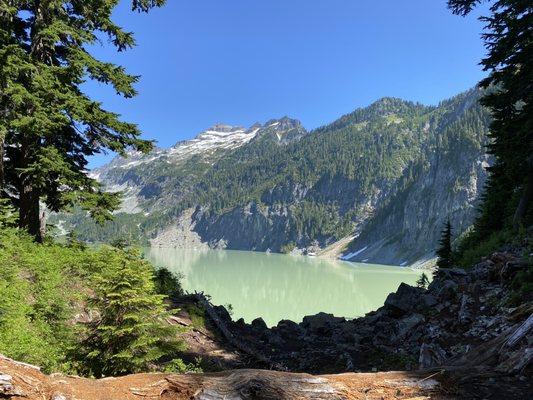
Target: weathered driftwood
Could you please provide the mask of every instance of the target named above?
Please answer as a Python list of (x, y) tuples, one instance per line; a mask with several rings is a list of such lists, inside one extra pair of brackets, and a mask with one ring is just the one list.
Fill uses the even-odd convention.
[(216, 400), (279, 400), (292, 399), (311, 400), (399, 399), (445, 399), (454, 398), (437, 394), (440, 384), (430, 376), (413, 373), (398, 372), (380, 373), (356, 373), (316, 376), (275, 371), (259, 370), (238, 370), (215, 374), (190, 374), (186, 375), (164, 374), (139, 374), (122, 377), (96, 380), (58, 375), (46, 376), (34, 368), (0, 357), (0, 398), (52, 400), (131, 400), (135, 399)]
[(524, 323), (517, 328), (509, 337), (502, 347), (506, 348), (511, 348), (513, 347), (528, 334), (533, 327), (533, 314), (531, 314)]
[(273, 361), (268, 357), (264, 355), (233, 334), (226, 325), (215, 310), (213, 306), (208, 300), (203, 293), (195, 293), (194, 296), (197, 301), (202, 305), (210, 319), (219, 331), (229, 343), (239, 350), (253, 357), (270, 368), (275, 370), (286, 371), (287, 369), (282, 365)]

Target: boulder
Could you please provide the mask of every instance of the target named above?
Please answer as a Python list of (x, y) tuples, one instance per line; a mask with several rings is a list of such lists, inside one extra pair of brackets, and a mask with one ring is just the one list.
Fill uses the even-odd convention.
[(442, 364), (444, 360), (446, 355), (443, 349), (437, 344), (429, 344), (423, 343), (420, 349), (419, 360), (419, 368), (424, 369), (434, 367)]
[(519, 271), (526, 270), (528, 267), (528, 263), (524, 261), (520, 260), (516, 260), (512, 261), (507, 261), (500, 271), (500, 278), (502, 282), (512, 279)]
[(426, 309), (434, 307), (438, 302), (434, 295), (427, 293), (421, 297), (421, 303)]
[(232, 321), (232, 318), (228, 311), (224, 306), (219, 305), (217, 306), (213, 306), (213, 308), (217, 315), (225, 322), (227, 322), (227, 323)]
[(336, 317), (332, 314), (321, 312), (315, 315), (304, 317), (301, 326), (308, 331), (315, 334), (322, 334), (330, 332), (333, 325), (346, 321), (341, 317)]
[(279, 335), (286, 337), (290, 337), (299, 336), (302, 332), (302, 330), (298, 324), (292, 321), (288, 320), (280, 320), (275, 329)]
[(397, 338), (401, 338), (405, 336), (411, 332), (416, 326), (425, 321), (424, 315), (414, 313), (398, 321), (397, 326)]
[(350, 321), (346, 321), (348, 322), (340, 324), (339, 329), (337, 333), (339, 338), (340, 339), (349, 343), (358, 343), (361, 338), (359, 334), (360, 330), (356, 326), (355, 324)]
[(384, 305), (391, 315), (396, 316), (400, 316), (415, 309), (419, 306), (420, 297), (424, 290), (420, 288), (413, 287), (405, 283), (401, 283), (397, 291), (388, 295)]
[(466, 294), (463, 294), (461, 299), (461, 303), (458, 315), (458, 319), (460, 323), (465, 324), (470, 323), (473, 319), (473, 314), (471, 309), (472, 302), (473, 304), (473, 299)]
[(244, 329), (248, 326), (247, 325), (243, 318), (239, 318), (236, 322), (235, 320), (235, 326), (239, 329)]
[(252, 329), (256, 331), (264, 331), (268, 329), (268, 328), (264, 320), (260, 317), (255, 319), (251, 322)]
[(490, 270), (494, 264), (491, 260), (484, 260), (473, 267), (471, 271), (471, 274), (474, 281), (485, 281), (488, 279)]
[(446, 280), (440, 284), (436, 292), (436, 296), (439, 302), (454, 300), (456, 299), (458, 292), (458, 287), (457, 283), (452, 280)]

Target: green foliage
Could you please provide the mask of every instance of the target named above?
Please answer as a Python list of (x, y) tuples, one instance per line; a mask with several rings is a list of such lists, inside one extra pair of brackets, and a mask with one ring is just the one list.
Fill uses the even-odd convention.
[(204, 329), (205, 327), (205, 310), (199, 306), (192, 304), (188, 304), (185, 308), (191, 320), (193, 327), (197, 329)]
[(511, 284), (511, 293), (509, 301), (510, 305), (515, 306), (529, 302), (533, 300), (533, 265), (532, 260), (529, 260), (529, 266), (526, 270), (518, 272), (514, 278)]
[(304, 201), (294, 206), (292, 210), (291, 221), (296, 231), (297, 232), (311, 238), (323, 239), (329, 237), (341, 238), (351, 233), (353, 229), (353, 224), (348, 218), (344, 218), (340, 215), (338, 206), (332, 203), (318, 203), (310, 201)]
[(428, 276), (424, 273), (422, 273), (418, 280), (416, 282), (417, 287), (425, 289), (427, 289), (428, 286), (430, 282)]
[(184, 295), (184, 291), (182, 286), (181, 281), (184, 277), (182, 273), (177, 273), (169, 271), (168, 268), (160, 267), (155, 270), (154, 275), (154, 279), (155, 289), (156, 293), (172, 298), (178, 297)]
[[(162, 356), (175, 358), (182, 345), (176, 335), (176, 329), (164, 321), (167, 315), (162, 296), (155, 293), (153, 267), (132, 250), (126, 251), (107, 247), (95, 249), (88, 248), (72, 237), (66, 245), (50, 243), (36, 244), (31, 237), (14, 228), (2, 228), (0, 232), (0, 264), (2, 268), (0, 281), (0, 353), (24, 362), (40, 365), (45, 372), (59, 371), (72, 373), (101, 374), (118, 374), (128, 370), (152, 369), (151, 361), (156, 361)], [(86, 326), (78, 321), (96, 317)], [(109, 362), (107, 369), (101, 366), (100, 362)], [(92, 310), (90, 314), (85, 313), (88, 306)], [(104, 346), (116, 343), (112, 349)], [(71, 357), (74, 352), (78, 357)]]
[(73, 309), (85, 295), (79, 286), (88, 266), (86, 254), (75, 248), (44, 245), (40, 246), (34, 243), (31, 238), (13, 229), (1, 229), (0, 234), (0, 263), (2, 267), (0, 280), (0, 352), (18, 360), (41, 365), (47, 371), (68, 369), (68, 365), (65, 355), (76, 339), (70, 324), (73, 314)]
[(16, 211), (9, 203), (8, 199), (0, 198), (0, 228), (12, 227), (16, 225), (17, 219)]
[(194, 363), (186, 363), (180, 359), (173, 359), (165, 365), (163, 371), (167, 373), (176, 373), (180, 374), (189, 373), (202, 373), (203, 371), (201, 364), (201, 359), (196, 359)]
[(289, 242), (289, 243), (282, 245), (280, 249), (280, 252), (285, 254), (289, 254), (295, 249), (296, 245), (294, 242)]
[(446, 223), (441, 235), (441, 239), (439, 243), (439, 247), (436, 252), (437, 256), (438, 256), (437, 265), (440, 268), (448, 268), (452, 266), (453, 259), (452, 242), (452, 230), (450, 221), (449, 219)]
[[(489, 181), (486, 187), (480, 214), (475, 226), (473, 243), (484, 241), (494, 233), (512, 227), (529, 226), (532, 222), (531, 200), (533, 196), (533, 75), (532, 71), (533, 45), (531, 38), (531, 27), (533, 23), (533, 9), (528, 1), (498, 0), (492, 2), (488, 15), (481, 18), (486, 24), (483, 39), (488, 53), (481, 63), (489, 75), (479, 85), (489, 89), (480, 102), (492, 112), (493, 120), (491, 125), (489, 151), (495, 158), (494, 164), (490, 169)], [(477, 0), (449, 0), (448, 5), (455, 14), (466, 15), (481, 2)]]
[(81, 368), (85, 373), (96, 377), (121, 375), (131, 373), (146, 371), (152, 363), (165, 356), (174, 355), (183, 349), (183, 344), (176, 339), (179, 327), (167, 324), (166, 319), (170, 316), (163, 303), (165, 296), (156, 294), (153, 279), (153, 270), (151, 265), (140, 258), (139, 254), (136, 250), (103, 249), (98, 254), (97, 262), (102, 263), (102, 267), (92, 280), (93, 295), (89, 300), (89, 306), (99, 312), (99, 317), (88, 325), (84, 334), (85, 338), (76, 352), (80, 360), (84, 360), (84, 364)]
[[(141, 151), (149, 151), (153, 143), (139, 139), (140, 132), (136, 125), (122, 121), (117, 114), (104, 109), (101, 103), (90, 98), (81, 88), (88, 79), (109, 85), (121, 96), (129, 98), (136, 94), (134, 85), (140, 77), (127, 74), (123, 67), (98, 60), (89, 52), (103, 34), (119, 52), (134, 46), (134, 37), (112, 21), (113, 10), (118, 4), (118, 0), (87, 2), (59, 0), (47, 1), (0, 1), (0, 110), (1, 158), (10, 160), (3, 165), (1, 180), (3, 193), (19, 211), (19, 224), (36, 237), (41, 237), (39, 203), (43, 201), (50, 210), (57, 211), (75, 203), (81, 204), (99, 222), (111, 219), (111, 213), (119, 204), (118, 194), (103, 192), (99, 184), (86, 174), (87, 157), (108, 149), (123, 154), (129, 146)], [(144, 11), (163, 4), (165, 0), (133, 0), (132, 10)]]
[(471, 231), (460, 240), (459, 247), (455, 256), (460, 266), (464, 268), (469, 268), (479, 262), (480, 262), (481, 258), (491, 254), (499, 249), (507, 243), (512, 243), (521, 239), (513, 229), (505, 229), (503, 230), (494, 232), (486, 237), (482, 240), (479, 240), (478, 232)]

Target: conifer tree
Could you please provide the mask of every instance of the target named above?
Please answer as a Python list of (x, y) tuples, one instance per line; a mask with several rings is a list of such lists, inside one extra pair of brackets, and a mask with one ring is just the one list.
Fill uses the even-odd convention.
[(438, 250), (437, 249), (436, 253), (438, 257), (437, 266), (440, 268), (449, 268), (452, 263), (452, 249), (451, 245), (452, 239), (452, 230), (450, 220), (448, 219), (442, 232)]
[[(531, 223), (525, 219), (531, 216), (531, 200), (533, 196), (533, 57), (533, 4), (527, 0), (492, 0), (489, 15), (479, 19), (486, 23), (485, 32), (482, 36), (487, 50), (487, 55), (481, 62), (485, 70), (491, 73), (479, 85), (489, 89), (481, 102), (492, 111), (493, 119), (490, 131), (491, 141), (489, 152), (495, 156), (495, 163), (490, 169), (490, 175), (483, 200), (482, 211), (475, 225), (477, 235), (481, 237), (499, 230), (512, 223), (516, 227)], [(482, 1), (478, 0), (448, 0), (448, 5), (455, 14), (466, 16)]]
[[(123, 154), (128, 147), (147, 152), (151, 147), (151, 142), (139, 139), (140, 132), (136, 125), (122, 121), (118, 115), (103, 108), (101, 104), (84, 93), (81, 86), (88, 79), (112, 86), (119, 95), (129, 98), (136, 94), (134, 86), (139, 77), (127, 74), (123, 67), (98, 60), (90, 54), (90, 47), (104, 37), (120, 52), (134, 46), (134, 36), (112, 21), (112, 12), (120, 0), (0, 0), (0, 196), (8, 198), (18, 210), (20, 226), (38, 239), (42, 236), (42, 217), (39, 203), (43, 201), (50, 210), (58, 211), (74, 203), (80, 203), (98, 221), (110, 219), (112, 210), (119, 205), (118, 195), (104, 192), (97, 182), (86, 175), (87, 157), (108, 150)], [(132, 10), (142, 12), (163, 4), (166, 0), (132, 0)]]
[(152, 267), (133, 250), (125, 251), (117, 249), (110, 249), (100, 254), (101, 260), (106, 265), (94, 279), (94, 295), (90, 301), (90, 305), (100, 316), (88, 326), (85, 338), (77, 351), (77, 356), (80, 360), (80, 370), (96, 377), (121, 375), (148, 370), (151, 363), (165, 356), (170, 358), (184, 348), (182, 342), (177, 339), (178, 328), (168, 324), (166, 320), (170, 315), (166, 309), (163, 300), (166, 296), (156, 294), (154, 284)]
[(417, 287), (421, 288), (426, 289), (430, 282), (428, 276), (424, 273), (423, 272), (417, 281), (416, 280)]

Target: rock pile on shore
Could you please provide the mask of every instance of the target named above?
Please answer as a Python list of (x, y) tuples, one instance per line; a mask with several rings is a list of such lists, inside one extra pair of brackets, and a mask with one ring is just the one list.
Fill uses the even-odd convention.
[(482, 363), (487, 368), (499, 368), (503, 372), (513, 374), (523, 374), (530, 370), (533, 358), (533, 302), (525, 300), (519, 307), (510, 307), (508, 300), (510, 282), (519, 271), (527, 269), (528, 265), (513, 251), (495, 253), (468, 270), (456, 268), (441, 269), (427, 289), (401, 284), (397, 291), (388, 296), (383, 307), (358, 319), (350, 320), (323, 313), (305, 317), (301, 323), (284, 320), (279, 322), (277, 326), (269, 329), (260, 317), (247, 325), (242, 319), (234, 322), (223, 307), (215, 307), (217, 314), (233, 335), (263, 356), (269, 357), (273, 365), (282, 366), (288, 370), (315, 373), (333, 373), (351, 371), (400, 370), (426, 369), (465, 362), (465, 357), (474, 357), (480, 345), (497, 341), (501, 347), (510, 334), (523, 326), (522, 332), (512, 346), (499, 353), (490, 354)]

